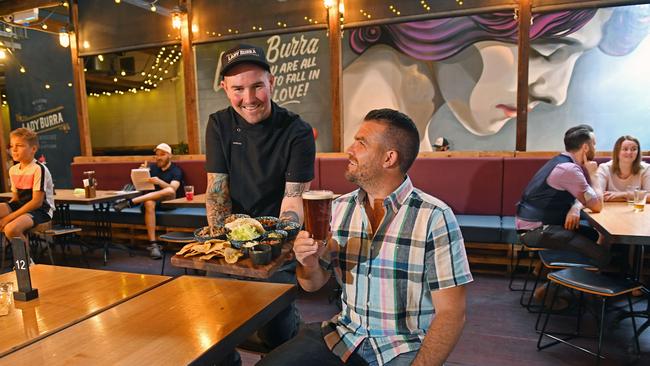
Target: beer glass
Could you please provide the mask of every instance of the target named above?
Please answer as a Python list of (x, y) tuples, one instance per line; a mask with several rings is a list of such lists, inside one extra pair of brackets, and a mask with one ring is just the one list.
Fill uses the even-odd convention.
[(319, 246), (323, 246), (327, 243), (328, 235), (330, 231), (331, 209), (332, 201), (334, 195), (332, 191), (324, 190), (314, 190), (305, 192), (302, 194), (305, 222), (305, 230), (311, 234), (313, 239), (317, 242)]
[(643, 212), (646, 202), (647, 195), (647, 191), (638, 189), (634, 191), (634, 212)]

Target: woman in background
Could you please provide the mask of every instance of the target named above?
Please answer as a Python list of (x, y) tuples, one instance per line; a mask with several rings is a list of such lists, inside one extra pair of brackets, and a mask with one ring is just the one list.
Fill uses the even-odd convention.
[(626, 201), (627, 193), (631, 188), (638, 188), (646, 190), (650, 190), (650, 165), (641, 160), (641, 148), (638, 139), (632, 136), (625, 135), (618, 138), (614, 146), (611, 161), (601, 164), (598, 169), (597, 175), (600, 186), (604, 193), (604, 197), (605, 201)]

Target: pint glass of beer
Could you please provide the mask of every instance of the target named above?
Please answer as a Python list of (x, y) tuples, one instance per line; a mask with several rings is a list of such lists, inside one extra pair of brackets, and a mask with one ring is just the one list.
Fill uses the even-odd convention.
[(302, 193), (305, 222), (305, 230), (309, 232), (314, 240), (321, 246), (326, 244), (330, 230), (331, 208), (332, 201), (334, 196), (332, 191), (324, 190), (315, 190)]

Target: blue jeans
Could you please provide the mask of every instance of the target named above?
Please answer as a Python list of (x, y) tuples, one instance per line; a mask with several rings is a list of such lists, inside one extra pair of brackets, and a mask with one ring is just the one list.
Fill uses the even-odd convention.
[[(299, 335), (285, 343), (263, 358), (256, 366), (301, 366), (305, 365), (332, 366), (348, 365), (361, 366), (375, 366), (378, 364), (371, 345), (368, 341), (364, 341), (344, 364), (340, 358), (332, 353), (325, 343), (322, 334), (320, 323), (311, 323), (300, 329)], [(399, 366), (410, 365), (416, 356), (417, 351), (413, 351), (400, 355), (386, 364), (388, 366)]]

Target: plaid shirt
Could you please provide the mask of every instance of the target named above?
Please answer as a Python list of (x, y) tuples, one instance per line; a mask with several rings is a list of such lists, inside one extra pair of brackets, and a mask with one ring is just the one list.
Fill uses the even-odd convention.
[(332, 254), (331, 263), (322, 262), (322, 266), (331, 266), (342, 288), (342, 311), (329, 321), (322, 323), (324, 339), (330, 350), (345, 362), (363, 340), (370, 339), (380, 366), (401, 354), (419, 349), (434, 314), (431, 291), (463, 285), (472, 281), (461, 232), (451, 209), (441, 201), (413, 187), (409, 177), (384, 200), (385, 215), (373, 237), (364, 207), (365, 191), (357, 190), (339, 198), (333, 203), (332, 236), (339, 244), (339, 252)]

